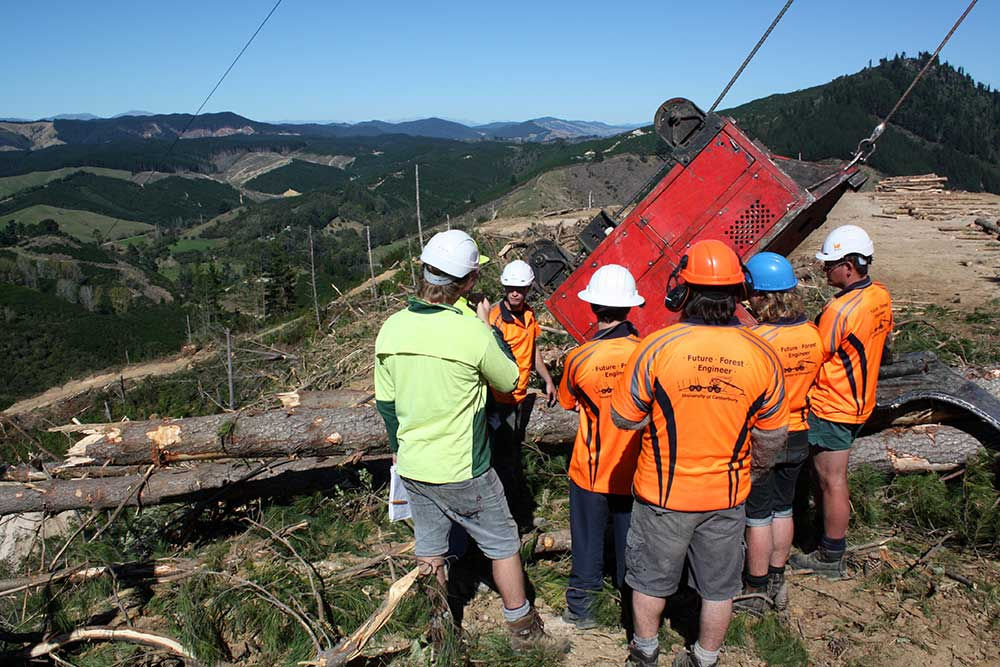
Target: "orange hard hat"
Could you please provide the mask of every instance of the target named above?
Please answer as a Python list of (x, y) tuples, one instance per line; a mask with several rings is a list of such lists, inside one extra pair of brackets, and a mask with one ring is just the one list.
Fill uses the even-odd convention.
[(687, 283), (695, 285), (706, 285), (717, 286), (742, 284), (746, 280), (742, 265), (736, 253), (730, 247), (720, 240), (709, 239), (696, 242), (692, 245), (687, 254), (687, 261), (686, 265), (678, 276)]

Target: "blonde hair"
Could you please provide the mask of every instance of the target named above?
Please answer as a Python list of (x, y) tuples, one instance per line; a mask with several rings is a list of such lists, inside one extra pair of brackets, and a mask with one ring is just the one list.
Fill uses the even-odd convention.
[(784, 319), (792, 319), (802, 317), (805, 313), (805, 305), (797, 287), (787, 291), (775, 292), (759, 292), (754, 295), (754, 309), (760, 322), (774, 322)]
[[(477, 275), (477, 271), (473, 271), (461, 279), (450, 276), (454, 281), (445, 285), (435, 285), (422, 278), (417, 296), (425, 302), (432, 303), (454, 304), (471, 286)], [(434, 275), (445, 276), (450, 275), (429, 265), (425, 265), (425, 269)]]

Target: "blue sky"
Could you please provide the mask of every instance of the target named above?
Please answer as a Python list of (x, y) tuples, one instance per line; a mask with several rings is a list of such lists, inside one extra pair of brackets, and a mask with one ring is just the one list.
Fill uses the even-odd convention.
[[(616, 123), (649, 121), (662, 100), (683, 95), (707, 109), (784, 2), (780, 0), (698, 3), (645, 0), (619, 3), (553, 0), (548, 2), (351, 2), (285, 0), (207, 106), (206, 111), (230, 110), (257, 120), (312, 119), (354, 121), (376, 118), (392, 120), (439, 116), (466, 121), (522, 120), (545, 115)], [(159, 112), (193, 112), (273, 4), (275, 0), (136, 2), (106, 0), (98, 2), (5, 3), (0, 51), (0, 117), (29, 117), (84, 112), (107, 116), (135, 108)], [(897, 52), (932, 51), (966, 5), (966, 0), (797, 1), (724, 101), (723, 107), (828, 81)], [(1000, 87), (1000, 66), (995, 31), (1000, 24), (1000, 2), (980, 2), (942, 53), (942, 58), (995, 88)]]

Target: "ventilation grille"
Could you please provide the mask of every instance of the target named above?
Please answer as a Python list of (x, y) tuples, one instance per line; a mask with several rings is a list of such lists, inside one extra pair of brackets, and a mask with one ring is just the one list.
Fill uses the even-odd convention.
[(736, 250), (745, 250), (756, 242), (765, 230), (769, 228), (774, 218), (774, 213), (757, 199), (739, 217), (724, 233), (730, 240)]

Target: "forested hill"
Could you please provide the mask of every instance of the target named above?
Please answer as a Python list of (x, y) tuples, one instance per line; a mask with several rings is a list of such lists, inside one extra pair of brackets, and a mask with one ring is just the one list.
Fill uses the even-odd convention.
[[(933, 65), (891, 121), (869, 163), (877, 169), (890, 175), (935, 172), (947, 176), (952, 188), (1000, 193), (1000, 91), (993, 90), (963, 71), (948, 64)], [(930, 55), (925, 53), (911, 59), (903, 54), (817, 87), (769, 96), (726, 111), (747, 131), (777, 153), (813, 160), (847, 157), (890, 110)]]

